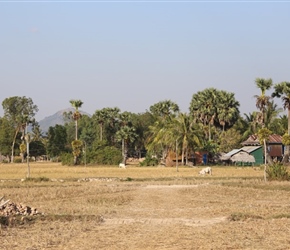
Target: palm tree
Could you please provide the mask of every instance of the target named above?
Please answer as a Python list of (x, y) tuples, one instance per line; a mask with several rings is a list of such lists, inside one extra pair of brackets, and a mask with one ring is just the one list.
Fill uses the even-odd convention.
[(256, 78), (255, 81), (257, 87), (261, 90), (261, 94), (260, 95), (256, 95), (254, 96), (256, 99), (256, 106), (261, 112), (262, 117), (261, 118), (261, 123), (264, 127), (264, 121), (266, 108), (269, 104), (270, 100), (271, 97), (266, 95), (266, 91), (270, 89), (272, 86), (272, 80), (271, 78), (267, 79), (261, 78)]
[(176, 138), (176, 140), (181, 147), (182, 165), (184, 165), (184, 157), (186, 160), (186, 164), (188, 164), (188, 160), (189, 146), (193, 147), (201, 144), (200, 143), (200, 142), (197, 131), (195, 129), (194, 124), (192, 120), (186, 113), (179, 113), (179, 114), (172, 122), (169, 127), (169, 131), (168, 133), (172, 135), (173, 138)]
[(231, 126), (238, 120), (239, 116), (239, 102), (235, 101), (234, 94), (225, 91), (221, 91), (214, 88), (207, 88), (206, 90), (200, 91), (193, 95), (190, 105), (190, 115), (197, 121), (201, 122), (208, 131), (208, 141), (212, 141), (212, 127), (216, 127), (221, 126), (225, 129)]
[(248, 138), (251, 135), (256, 134), (261, 126), (259, 121), (260, 119), (260, 112), (254, 111), (253, 112), (248, 114), (244, 113), (245, 118), (244, 121), (245, 130), (244, 131), (242, 137), (244, 139)]
[(75, 108), (75, 112), (73, 114), (73, 119), (75, 122), (75, 140), (78, 140), (78, 120), (80, 119), (81, 115), (81, 113), (77, 110), (82, 106), (83, 102), (80, 100), (70, 100), (71, 105)]
[(134, 141), (137, 136), (138, 136), (135, 132), (135, 128), (124, 125), (116, 134), (116, 138), (117, 140), (122, 142), (122, 150), (123, 162), (126, 166), (127, 152), (127, 148), (129, 143)]
[(211, 138), (211, 126), (214, 125), (214, 122), (217, 115), (216, 105), (217, 101), (217, 90), (214, 88), (209, 88), (202, 91), (200, 91), (193, 95), (190, 106), (190, 112), (193, 117), (194, 118), (198, 121), (199, 120), (203, 125), (208, 127), (208, 139), (210, 142)]
[[(258, 132), (263, 131), (265, 128), (265, 115), (267, 107), (270, 103), (270, 99), (271, 97), (266, 95), (266, 91), (270, 89), (272, 85), (272, 80), (271, 78), (267, 79), (261, 78), (256, 78), (255, 81), (257, 87), (261, 90), (261, 94), (259, 95), (255, 95), (256, 101), (256, 107), (260, 110), (261, 114), (261, 117), (260, 122), (262, 126), (262, 130), (261, 128)], [(266, 140), (265, 137), (262, 145), (264, 145), (264, 151), (265, 163), (265, 167), (266, 169), (267, 155), (267, 149)]]
[(265, 111), (265, 115), (264, 119), (265, 127), (269, 127), (271, 124), (283, 110), (282, 108), (278, 108), (278, 106), (274, 101), (270, 101), (267, 106)]
[[(283, 103), (283, 108), (288, 110), (288, 132), (287, 134), (289, 138), (290, 134), (290, 82), (280, 82), (282, 83), (275, 84), (274, 87), (274, 92), (272, 93), (272, 97), (277, 97), (282, 99)], [(288, 162), (289, 156), (289, 145), (286, 145), (286, 151), (284, 157), (284, 162)]]
[(168, 118), (176, 115), (179, 110), (179, 106), (175, 103), (170, 100), (166, 100), (157, 103), (151, 106), (150, 107), (150, 111), (155, 117), (159, 117), (162, 119), (168, 119)]
[(224, 132), (225, 130), (225, 126), (228, 125), (228, 126), (232, 125), (232, 123), (238, 119), (239, 111), (239, 109), (238, 109), (240, 105), (238, 101), (236, 101), (234, 97), (234, 93), (229, 93), (225, 91), (220, 91), (219, 94), (219, 100), (217, 104), (217, 115), (219, 122), (223, 129)]
[(149, 126), (149, 131), (147, 139), (146, 146), (147, 151), (153, 154), (160, 156), (162, 161), (165, 161), (166, 158), (169, 150), (175, 148), (175, 140), (171, 133), (167, 132), (169, 131), (169, 122), (166, 122), (162, 120), (157, 120), (153, 125)]
[(94, 114), (94, 117), (99, 124), (100, 128), (100, 141), (104, 140), (103, 139), (103, 133), (104, 125), (108, 117), (108, 112), (107, 114), (106, 109), (101, 109), (103, 110), (96, 110)]

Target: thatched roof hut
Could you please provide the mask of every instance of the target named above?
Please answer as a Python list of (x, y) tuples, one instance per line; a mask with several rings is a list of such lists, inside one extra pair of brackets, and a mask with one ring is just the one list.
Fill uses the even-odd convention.
[(255, 159), (254, 156), (250, 155), (249, 153), (242, 151), (241, 151), (237, 153), (230, 158), (231, 161), (234, 162), (242, 162), (251, 163), (255, 163)]

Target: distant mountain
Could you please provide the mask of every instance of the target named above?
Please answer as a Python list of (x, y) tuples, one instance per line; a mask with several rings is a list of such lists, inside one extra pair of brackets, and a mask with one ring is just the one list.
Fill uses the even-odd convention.
[[(49, 127), (52, 126), (52, 127), (56, 125), (56, 124), (63, 125), (65, 124), (65, 122), (63, 118), (63, 113), (66, 112), (68, 112), (67, 113), (71, 111), (74, 112), (74, 110), (73, 108), (69, 108), (67, 109), (61, 110), (50, 116), (46, 117), (40, 121), (39, 122), (40, 128), (44, 135), (47, 131), (48, 132)], [(91, 116), (91, 115), (83, 111), (79, 110), (79, 111), (81, 114)]]

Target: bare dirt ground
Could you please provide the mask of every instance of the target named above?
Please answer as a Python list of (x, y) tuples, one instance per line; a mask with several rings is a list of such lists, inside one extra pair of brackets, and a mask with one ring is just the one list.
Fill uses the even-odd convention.
[(26, 204), (32, 205), (45, 214), (30, 223), (14, 226), (2, 227), (0, 231), (0, 249), (24, 249), (28, 250), (51, 249), (169, 249), (290, 249), (290, 183), (265, 183), (260, 179), (216, 179), (209, 177), (199, 179), (172, 181), (127, 181), (109, 180), (81, 182), (73, 181), (38, 183), (1, 183), (1, 193), (13, 200), (24, 200)]

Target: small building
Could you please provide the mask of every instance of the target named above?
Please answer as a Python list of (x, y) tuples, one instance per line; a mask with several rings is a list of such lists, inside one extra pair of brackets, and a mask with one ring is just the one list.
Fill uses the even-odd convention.
[[(267, 142), (267, 147), (268, 153), (272, 158), (272, 159), (276, 158), (280, 161), (283, 157), (284, 151), (284, 146), (282, 143), (282, 136), (275, 134), (269, 136), (269, 140)], [(247, 140), (241, 143), (244, 146), (261, 146), (259, 141), (257, 135), (250, 135)]]
[(235, 149), (222, 156), (221, 159), (222, 161), (230, 163), (231, 162), (236, 164), (237, 165), (258, 165), (263, 164), (263, 154), (262, 147), (260, 146), (245, 146), (239, 149)]

